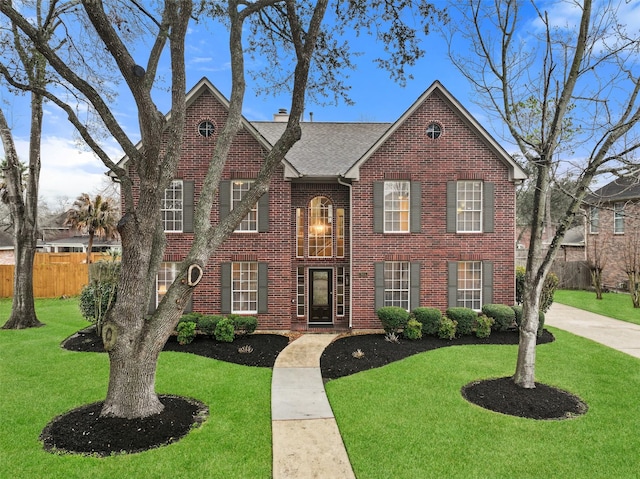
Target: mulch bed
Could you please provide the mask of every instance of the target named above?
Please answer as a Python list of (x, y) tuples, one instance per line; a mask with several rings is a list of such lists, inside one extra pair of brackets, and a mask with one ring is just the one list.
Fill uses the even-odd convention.
[[(62, 451), (102, 456), (122, 452), (134, 453), (171, 443), (183, 436), (195, 425), (200, 424), (208, 413), (207, 407), (191, 399), (162, 395), (161, 400), (166, 407), (162, 413), (147, 418), (134, 420), (100, 417), (101, 403), (91, 404), (68, 412), (54, 419), (43, 431), (41, 437), (47, 451)], [(401, 345), (387, 342), (383, 334), (357, 334), (341, 337), (327, 347), (321, 357), (321, 376), (327, 381), (388, 364), (418, 353), (444, 347), (464, 345), (518, 345), (518, 331), (491, 332), (490, 338), (481, 339), (469, 336), (447, 341), (432, 337), (412, 341), (401, 339)], [(461, 393), (469, 401), (492, 411), (531, 419), (566, 419), (585, 413), (588, 407), (578, 398), (565, 391), (538, 383), (534, 389), (523, 389), (515, 385), (511, 377), (476, 381), (463, 387)], [(165, 346), (164, 351), (179, 351), (248, 366), (272, 368), (278, 355), (291, 339), (286, 335), (257, 333), (238, 338), (232, 343), (223, 343), (209, 337), (199, 336), (189, 345), (179, 345), (175, 337), (171, 337)], [(89, 352), (104, 352), (101, 338), (97, 336), (92, 326), (78, 332), (63, 342), (62, 346), (69, 350)], [(544, 344), (556, 340), (546, 329), (537, 344)], [(365, 355), (357, 360), (351, 353), (360, 349)], [(253, 352), (243, 354), (237, 350), (248, 345)]]

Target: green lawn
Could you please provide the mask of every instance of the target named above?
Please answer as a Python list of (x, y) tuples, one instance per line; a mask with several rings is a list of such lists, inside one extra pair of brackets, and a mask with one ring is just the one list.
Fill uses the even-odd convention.
[(328, 382), (326, 388), (357, 479), (470, 478), (636, 478), (640, 469), (640, 405), (637, 400), (640, 389), (640, 361), (632, 357), (562, 331), (550, 328), (558, 340), (537, 348), (537, 380), (570, 391), (583, 399), (589, 406), (587, 414), (575, 419), (559, 421), (537, 421), (498, 414), (469, 403), (462, 398), (460, 390), (465, 384), (478, 379), (509, 376), (514, 372), (518, 346), (460, 346), (429, 351), (387, 366)]
[(635, 323), (640, 325), (640, 309), (634, 309), (632, 301), (628, 294), (618, 293), (603, 293), (603, 300), (597, 300), (594, 292), (574, 290), (557, 290), (554, 295), (554, 301), (588, 311), (624, 321)]
[[(271, 428), (270, 405), (271, 370), (263, 368), (250, 368), (181, 353), (165, 352), (160, 355), (157, 376), (157, 392), (195, 397), (209, 406), (210, 416), (203, 425), (172, 445), (137, 454), (100, 458), (71, 455), (53, 455), (44, 451), (38, 437), (45, 425), (56, 416), (79, 406), (104, 399), (108, 381), (108, 357), (104, 354), (70, 352), (59, 348), (62, 340), (88, 324), (80, 316), (76, 299), (62, 300), (37, 300), (38, 317), (47, 325), (42, 328), (18, 331), (0, 331), (0, 478), (66, 478), (216, 478), (269, 478), (271, 474)], [(10, 301), (0, 299), (0, 322), (4, 323), (9, 315)]]

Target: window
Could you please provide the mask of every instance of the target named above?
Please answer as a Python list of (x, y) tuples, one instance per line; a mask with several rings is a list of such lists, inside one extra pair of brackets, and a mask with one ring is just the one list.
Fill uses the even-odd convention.
[(384, 232), (389, 233), (397, 232), (404, 233), (409, 232), (409, 216), (410, 194), (410, 182), (406, 181), (386, 181), (384, 184)]
[(431, 139), (436, 139), (440, 137), (442, 133), (442, 126), (439, 124), (434, 122), (429, 124), (426, 130), (426, 132), (427, 136)]
[(390, 261), (384, 263), (384, 306), (398, 306), (409, 311), (410, 273), (410, 267), (409, 262)]
[(173, 180), (164, 193), (164, 197), (161, 204), (161, 208), (164, 231), (169, 232), (182, 232), (183, 228), (183, 182), (180, 180)]
[(599, 231), (599, 208), (595, 207), (591, 207), (590, 209), (589, 228), (589, 232), (592, 234), (597, 234)]
[(305, 312), (305, 274), (304, 267), (298, 267), (297, 270), (297, 316), (304, 316)]
[(345, 267), (338, 267), (336, 271), (336, 312), (337, 316), (345, 316)]
[(477, 311), (481, 310), (482, 292), (482, 262), (478, 261), (464, 261), (457, 264), (457, 305), (463, 307), (471, 308)]
[(296, 257), (303, 257), (304, 255), (304, 208), (297, 208), (296, 211)]
[[(258, 206), (256, 203), (249, 212), (236, 228), (235, 232), (258, 232)], [(235, 208), (241, 201), (243, 197), (249, 190), (253, 182), (244, 180), (234, 180), (232, 183), (231, 196), (232, 194), (231, 203), (231, 209)]]
[(177, 276), (178, 272), (178, 263), (173, 263), (165, 262), (160, 264), (156, 280), (156, 308)]
[(614, 234), (624, 234), (624, 218), (625, 214), (624, 211), (624, 203), (619, 202), (614, 204)]
[(482, 232), (482, 181), (459, 181), (457, 184), (457, 232)]
[(257, 313), (258, 309), (258, 263), (254, 262), (237, 262), (232, 264), (232, 277), (231, 286), (232, 306), (231, 304), (232, 313)]
[(205, 137), (210, 137), (214, 134), (215, 130), (215, 127), (211, 121), (203, 121), (199, 123), (198, 128), (198, 132), (200, 136)]
[(344, 218), (345, 212), (344, 208), (337, 208), (336, 211), (337, 222), (336, 229), (336, 256), (342, 258), (345, 254), (345, 227)]
[(333, 244), (333, 211), (331, 201), (323, 196), (312, 198), (309, 208), (309, 223), (308, 225), (309, 257), (331, 257), (333, 254), (332, 242)]

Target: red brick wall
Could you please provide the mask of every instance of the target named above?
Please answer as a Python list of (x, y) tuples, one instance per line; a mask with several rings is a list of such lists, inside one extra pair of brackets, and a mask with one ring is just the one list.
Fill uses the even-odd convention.
[[(420, 304), (445, 310), (447, 306), (447, 262), (463, 260), (490, 261), (494, 262), (494, 284), (493, 303), (514, 304), (515, 187), (508, 179), (507, 167), (468, 128), (437, 95), (432, 95), (388, 140), (367, 162), (360, 170), (360, 180), (353, 185), (354, 202), (353, 265), (353, 328), (381, 327), (374, 310), (374, 263), (384, 261), (394, 254), (404, 255), (403, 260), (421, 263), (421, 281)], [(383, 181), (386, 173), (410, 174), (410, 180), (422, 182), (422, 232), (418, 234), (385, 234), (373, 233), (373, 181)], [(476, 234), (446, 234), (446, 182), (461, 179), (480, 179), (495, 184), (495, 232)], [(444, 133), (436, 140), (429, 139), (424, 132), (431, 121), (442, 123)]]
[(594, 260), (594, 249), (602, 251), (603, 271), (603, 284), (606, 288), (615, 289), (620, 289), (622, 284), (627, 282), (627, 276), (625, 272), (625, 252), (629, 250), (629, 242), (634, 240), (640, 233), (640, 201), (625, 203), (624, 234), (614, 234), (614, 219), (613, 204), (602, 205), (599, 209), (599, 228), (597, 234), (591, 234), (587, 224), (587, 235), (586, 239), (588, 260)]

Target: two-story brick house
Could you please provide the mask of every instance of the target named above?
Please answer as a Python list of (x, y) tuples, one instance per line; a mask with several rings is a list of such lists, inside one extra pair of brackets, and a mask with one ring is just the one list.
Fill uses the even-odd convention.
[[(435, 81), (395, 123), (342, 123), (302, 122), (302, 139), (293, 147), (270, 182), (270, 189), (211, 259), (203, 279), (194, 292), (190, 309), (205, 313), (237, 313), (257, 316), (260, 329), (303, 330), (319, 327), (339, 330), (381, 327), (375, 310), (384, 305), (396, 305), (410, 310), (420, 305), (445, 309), (453, 304), (479, 309), (483, 303), (514, 303), (515, 187), (526, 176), (522, 169), (442, 85)], [(166, 192), (163, 212), (168, 245), (158, 280), (156, 303), (174, 277), (178, 263), (184, 259), (192, 234), (192, 208), (197, 203), (204, 175), (220, 129), (226, 120), (228, 102), (207, 79), (202, 79), (189, 93), (183, 152), (175, 181)], [(286, 112), (280, 112), (272, 122), (244, 122), (227, 161), (211, 219), (214, 224), (233, 207), (256, 177), (263, 157), (285, 128)]]
[(628, 278), (625, 272), (626, 268), (626, 257), (632, 250), (634, 242), (639, 241), (640, 229), (640, 179), (636, 176), (617, 178), (589, 195), (585, 199), (587, 215), (587, 260), (594, 262), (597, 256), (603, 268), (602, 275), (602, 283), (606, 288), (619, 289), (625, 289)]

